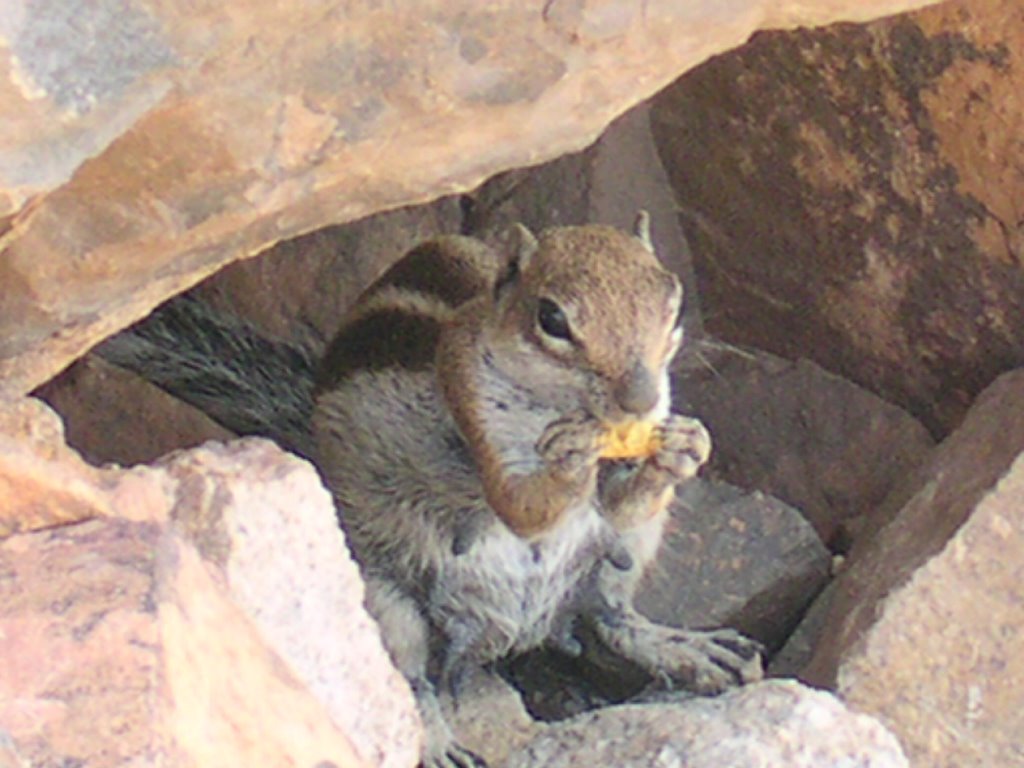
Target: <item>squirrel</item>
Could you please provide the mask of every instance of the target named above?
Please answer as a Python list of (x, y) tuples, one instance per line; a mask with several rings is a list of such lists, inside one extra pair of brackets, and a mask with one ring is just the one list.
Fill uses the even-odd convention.
[[(657, 677), (705, 694), (761, 678), (761, 646), (733, 630), (688, 631), (655, 624), (632, 608), (635, 586), (657, 552), (676, 484), (692, 478), (710, 455), (710, 437), (699, 420), (670, 412), (669, 366), (682, 341), (680, 280), (660, 265), (651, 244), (648, 216), (641, 212), (633, 234), (602, 225), (550, 228), (535, 236), (519, 225), (513, 242), (499, 250), (466, 236), (444, 236), (419, 245), (394, 264), (359, 298), (328, 347), (316, 375), (311, 431), (311, 455), (337, 502), (341, 523), (367, 582), (367, 607), (378, 622), (388, 651), (414, 691), (426, 733), (421, 761), (428, 768), (483, 766), (482, 758), (459, 745), (441, 710), (440, 697), (452, 692), (460, 669), (551, 643), (571, 653), (580, 651), (571, 629), (576, 621), (588, 622), (601, 642)], [(612, 425), (631, 420), (656, 422), (657, 449), (650, 456), (625, 460), (601, 458), (602, 437)]]

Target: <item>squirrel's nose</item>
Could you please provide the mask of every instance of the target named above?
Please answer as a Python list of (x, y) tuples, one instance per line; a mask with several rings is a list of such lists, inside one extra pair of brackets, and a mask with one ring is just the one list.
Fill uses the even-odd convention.
[(638, 362), (634, 367), (620, 378), (614, 390), (614, 396), (617, 403), (625, 412), (636, 415), (645, 414), (654, 408), (658, 401), (659, 395), (656, 378), (647, 367)]

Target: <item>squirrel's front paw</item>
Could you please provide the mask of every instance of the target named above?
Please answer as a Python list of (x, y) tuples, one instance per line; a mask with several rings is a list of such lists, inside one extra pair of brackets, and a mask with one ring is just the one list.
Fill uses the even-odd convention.
[(671, 413), (664, 423), (659, 426), (656, 433), (660, 443), (659, 451), (648, 461), (658, 469), (670, 475), (674, 482), (681, 482), (693, 478), (701, 466), (707, 462), (711, 449), (711, 440), (708, 431), (698, 419)]
[(604, 431), (600, 423), (592, 416), (583, 412), (576, 412), (552, 422), (547, 426), (536, 444), (536, 451), (546, 463), (557, 468), (562, 473), (570, 476), (595, 469), (600, 454), (600, 439)]

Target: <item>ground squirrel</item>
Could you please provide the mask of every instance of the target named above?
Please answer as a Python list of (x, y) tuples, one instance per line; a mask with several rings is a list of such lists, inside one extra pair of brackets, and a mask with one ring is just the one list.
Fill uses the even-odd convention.
[[(651, 246), (646, 216), (641, 214), (634, 235), (597, 225), (548, 229), (535, 238), (521, 227), (507, 257), (471, 237), (442, 237), (413, 249), (363, 294), (328, 349), (317, 378), (312, 428), (314, 457), (338, 503), (342, 524), (367, 580), (367, 606), (381, 626), (384, 643), (415, 692), (426, 730), (423, 764), (430, 767), (482, 765), (480, 758), (459, 746), (440, 712), (437, 685), (468, 663), (483, 663), (550, 642), (572, 649), (572, 620), (590, 621), (600, 640), (652, 673), (698, 692), (714, 692), (761, 676), (758, 645), (732, 630), (686, 631), (656, 625), (632, 610), (634, 584), (657, 550), (675, 484), (693, 477), (711, 449), (707, 432), (697, 420), (670, 413), (669, 364), (681, 342), (681, 283), (660, 265)], [(657, 450), (648, 458), (630, 461), (601, 460), (601, 444), (609, 426), (632, 419), (657, 422)]]

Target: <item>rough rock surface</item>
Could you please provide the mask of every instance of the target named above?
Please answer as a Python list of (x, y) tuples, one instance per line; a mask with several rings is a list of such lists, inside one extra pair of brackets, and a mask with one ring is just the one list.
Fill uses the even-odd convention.
[(834, 685), (860, 708), (877, 713), (897, 732), (910, 753), (925, 765), (1021, 765), (1020, 689), (1024, 682), (1017, 638), (1024, 623), (1021, 563), (1024, 466), (1024, 369), (1003, 375), (979, 397), (961, 426), (936, 449), (932, 458), (895, 491), (894, 513), (883, 504), (876, 534), (855, 546), (846, 568), (830, 588), (830, 606), (812, 662), (801, 675), (814, 684)]
[(39, 401), (25, 399), (0, 408), (0, 502), (6, 532), (64, 523), (62, 527), (9, 536), (0, 543), (0, 717), (18, 753), (34, 766), (81, 760), (91, 765), (152, 764), (158, 756), (175, 765), (315, 765), (326, 759), (338, 765), (412, 765), (418, 752), (419, 728), (409, 692), (388, 661), (376, 631), (361, 608), (362, 588), (334, 521), (333, 506), (311, 467), (262, 440), (177, 453), (165, 468), (96, 469), (63, 445), (59, 419)]
[[(806, 683), (804, 672), (813, 658), (817, 645), (825, 630), (836, 590), (836, 582), (834, 578), (815, 599), (809, 607), (797, 626), (791, 633), (784, 644), (772, 657), (766, 671), (767, 677), (796, 678)], [(833, 570), (841, 573), (841, 560), (833, 565)]]
[(1021, 653), (1024, 617), (1024, 452), (1011, 468), (973, 508), (967, 521), (942, 551), (915, 572), (908, 582), (879, 604), (872, 626), (845, 652), (838, 671), (838, 692), (852, 708), (875, 715), (897, 735), (914, 765), (942, 768), (965, 766), (1024, 766), (1024, 709), (1021, 705), (1024, 688), (1024, 657)]
[(266, 649), (255, 629), (231, 602), (194, 549), (158, 522), (137, 522), (109, 518), (5, 539), (0, 545), (0, 566), (5, 576), (0, 587), (0, 716), (17, 752), (29, 765), (190, 765), (221, 766), (254, 765), (311, 766), (327, 760), (338, 766), (363, 766), (318, 701), (305, 690), (291, 672)]
[(177, 399), (135, 374), (108, 363), (96, 355), (88, 355), (34, 393), (59, 414), (65, 425), (67, 443), (93, 465), (115, 463), (126, 466), (150, 462), (176, 449), (192, 447), (208, 440), (228, 440), (235, 436), (200, 411)]
[(461, 212), (457, 197), (447, 197), (429, 204), (389, 211), (347, 224), (328, 227), (279, 243), (257, 257), (233, 263), (194, 288), (192, 293), (214, 311), (230, 315), (245, 323), (266, 338), (291, 344), (308, 346), (319, 352), (334, 335), (345, 312), (363, 290), (398, 258), (417, 243), (437, 235), (458, 233), (461, 225)]
[(624, 768), (724, 768), (839, 768), (850, 765), (865, 768), (905, 768), (908, 764), (895, 738), (873, 718), (848, 711), (834, 696), (789, 682), (773, 681), (747, 686), (715, 698), (698, 698), (680, 703), (624, 705), (588, 714), (552, 727), (505, 763), (505, 768), (586, 768), (597, 765)]
[(231, 260), (254, 254), (277, 242), (321, 227), (471, 187), (499, 170), (545, 160), (589, 143), (615, 116), (712, 54), (740, 43), (755, 29), (870, 18), (924, 4), (921, 0), (836, 0), (812, 4), (772, 0), (748, 0), (731, 4), (622, 0), (476, 3), (423, 0), (399, 5), (323, 0), (296, 5), (238, 0), (210, 5), (147, 4), (136, 0), (102, 0), (79, 7), (53, 2), (19, 3), (0, 17), (0, 125), (0, 329), (0, 390), (21, 395), (43, 382), (99, 341)]
[(0, 536), (84, 520), (113, 513), (109, 500), (99, 487), (101, 475), (64, 444), (63, 426), (59, 418), (40, 401), (29, 398), (10, 400), (0, 399)]
[[(1024, 369), (1004, 374), (977, 399), (961, 426), (936, 448), (929, 460), (893, 492), (896, 502), (883, 504), (871, 525), (873, 536), (863, 538), (852, 551), (841, 576), (836, 580), (829, 620), (812, 663), (804, 674), (816, 684), (833, 685), (841, 659), (876, 621), (879, 608), (928, 561), (949, 545), (951, 538), (1024, 449)], [(989, 625), (974, 625), (968, 629), (978, 632), (978, 641), (988, 637)], [(933, 599), (940, 605), (946, 598), (938, 593)]]
[(976, 395), (999, 374), (1024, 362), (1024, 145), (1019, 128), (1024, 118), (1024, 17), (1016, 0), (954, 0), (911, 14), (866, 25), (756, 36), (748, 46), (713, 60), (683, 77), (653, 101), (652, 127), (680, 204), (680, 217), (692, 247), (709, 331), (731, 342), (769, 350), (789, 358), (808, 357), (908, 409), (938, 436), (953, 428)]
[(526, 710), (519, 692), (501, 677), (488, 670), (472, 670), (465, 683), (460, 686), (458, 706), (450, 706), (450, 699), (446, 699), (446, 714), (462, 745), (484, 758), (490, 766), (500, 766), (509, 755), (519, 751), (546, 729), (548, 724), (533, 719)]
[(748, 634), (772, 649), (779, 647), (799, 620), (807, 606), (828, 582), (830, 554), (798, 511), (776, 499), (759, 492), (746, 493), (728, 485), (697, 480), (681, 488), (671, 525), (654, 566), (648, 571), (637, 592), (636, 605), (648, 617), (661, 623), (688, 628), (729, 626)]
[(778, 497), (802, 511), (824, 541), (835, 549), (846, 550), (868, 514), (874, 511), (896, 485), (925, 460), (935, 443), (921, 424), (899, 408), (848, 381), (831, 374), (806, 359), (791, 362), (760, 351), (735, 349), (706, 338), (686, 346), (675, 379), (676, 408), (697, 415), (709, 427), (714, 443), (710, 468), (714, 475), (746, 489), (756, 489)]
[(207, 561), (215, 563), (225, 577), (231, 597), (253, 622), (267, 642), (321, 702), (367, 761), (382, 768), (413, 765), (418, 754), (418, 721), (408, 686), (384, 651), (377, 627), (363, 608), (363, 584), (335, 518), (333, 501), (309, 463), (285, 454), (270, 441), (250, 438), (225, 445), (216, 443), (172, 455), (160, 466), (176, 483), (173, 516)]

